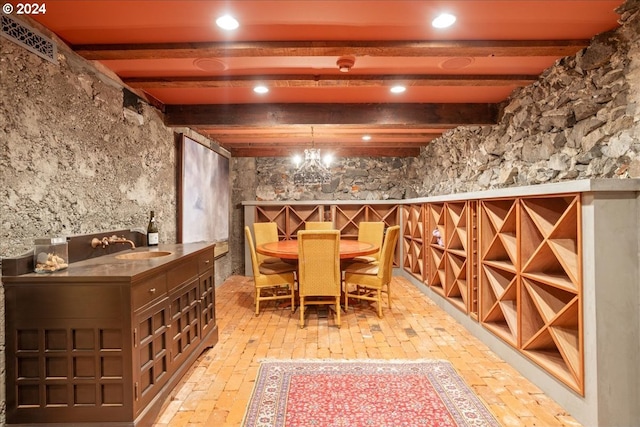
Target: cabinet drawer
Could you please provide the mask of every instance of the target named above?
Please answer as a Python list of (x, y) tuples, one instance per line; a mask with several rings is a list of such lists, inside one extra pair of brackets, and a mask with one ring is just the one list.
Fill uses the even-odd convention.
[(200, 254), (198, 260), (199, 274), (201, 274), (205, 271), (212, 268), (213, 267), (214, 259), (214, 253), (213, 249)]
[(133, 310), (136, 310), (152, 302), (157, 299), (164, 297), (167, 293), (166, 274), (161, 274), (136, 285), (132, 288), (132, 298)]
[(194, 255), (184, 259), (180, 264), (167, 271), (167, 275), (168, 291), (171, 291), (175, 288), (194, 279), (198, 276), (198, 260), (197, 255)]

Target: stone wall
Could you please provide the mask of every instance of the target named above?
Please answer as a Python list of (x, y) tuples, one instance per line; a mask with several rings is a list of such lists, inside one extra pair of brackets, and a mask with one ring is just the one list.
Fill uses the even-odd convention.
[(637, 137), (639, 130), (638, 92), (640, 81), (638, 77), (638, 47), (640, 36), (635, 30), (638, 18), (636, 7), (623, 15), (625, 27), (619, 31), (603, 34), (593, 39), (590, 46), (573, 57), (564, 58), (543, 73), (536, 83), (516, 91), (504, 107), (500, 121), (496, 126), (458, 128), (448, 132), (425, 148), (421, 155), (430, 161), (425, 165), (430, 172), (423, 175), (420, 192), (424, 194), (442, 194), (588, 178), (640, 178), (640, 141)]
[(447, 132), (424, 148), (418, 158), (361, 159), (353, 158), (338, 159), (332, 170), (333, 181), (330, 185), (302, 188), (292, 184), (293, 166), (290, 159), (282, 158), (259, 159), (257, 163), (258, 184), (255, 195), (257, 200), (395, 199), (444, 194), (590, 178), (640, 178), (640, 153), (638, 100), (640, 95), (640, 21), (638, 17), (639, 1), (631, 0), (620, 8), (622, 28), (594, 38), (589, 46), (574, 56), (562, 59), (544, 72), (534, 84), (515, 91), (504, 105), (498, 123), (492, 126), (460, 127)]
[(86, 62), (60, 46), (57, 65), (46, 61), (1, 37), (0, 71), (2, 75), (0, 116), (1, 166), (0, 208), (2, 212), (0, 232), (0, 256), (16, 256), (33, 248), (33, 238), (72, 235), (138, 227), (146, 229), (150, 210), (155, 210), (161, 233), (161, 241), (174, 243), (176, 234), (175, 150), (173, 131), (165, 126), (156, 111), (145, 103), (139, 103), (136, 110), (123, 107), (123, 90), (114, 81), (92, 69)]
[(291, 158), (256, 158), (256, 164), (257, 187), (255, 193), (255, 200), (381, 200), (410, 198), (416, 196), (415, 190), (420, 182), (421, 171), (424, 165), (422, 158), (368, 158), (337, 158), (331, 166), (332, 181), (328, 184), (308, 186), (293, 185), (293, 175), (295, 168)]

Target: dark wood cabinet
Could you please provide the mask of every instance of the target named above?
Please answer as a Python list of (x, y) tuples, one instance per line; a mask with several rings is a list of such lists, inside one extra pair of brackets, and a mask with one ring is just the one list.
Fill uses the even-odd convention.
[(164, 245), (173, 254), (164, 260), (134, 262), (117, 260), (112, 255), (71, 264), (67, 272), (48, 275), (30, 274), (3, 278), (6, 296), (7, 360), (7, 424), (29, 424), (52, 425), (69, 424), (111, 426), (150, 426), (173, 388), (203, 350), (214, 345), (218, 338), (215, 316), (214, 245), (202, 244)]

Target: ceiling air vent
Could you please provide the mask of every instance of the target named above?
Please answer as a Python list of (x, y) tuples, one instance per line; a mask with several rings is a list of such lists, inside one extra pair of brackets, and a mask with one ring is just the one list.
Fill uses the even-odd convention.
[(0, 21), (2, 28), (1, 35), (25, 48), (35, 54), (57, 65), (57, 51), (56, 46), (53, 40), (43, 35), (37, 31), (27, 26), (23, 23), (17, 21), (4, 14), (0, 16)]

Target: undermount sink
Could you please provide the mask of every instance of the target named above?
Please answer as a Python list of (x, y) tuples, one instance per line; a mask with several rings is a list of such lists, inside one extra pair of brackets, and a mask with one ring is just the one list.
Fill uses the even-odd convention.
[(126, 253), (119, 255), (115, 257), (116, 259), (135, 260), (141, 260), (162, 257), (167, 256), (172, 254), (172, 252), (166, 251), (142, 251), (140, 252), (134, 252)]

